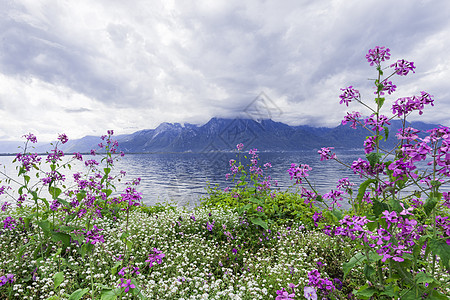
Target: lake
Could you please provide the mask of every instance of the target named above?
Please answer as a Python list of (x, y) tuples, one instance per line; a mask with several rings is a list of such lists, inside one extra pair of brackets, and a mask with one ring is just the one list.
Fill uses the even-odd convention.
[[(175, 203), (179, 206), (193, 207), (198, 205), (200, 198), (205, 195), (208, 184), (217, 185), (222, 189), (233, 184), (225, 179), (225, 174), (229, 172), (229, 159), (236, 159), (236, 153), (209, 152), (207, 153), (176, 153), (154, 154), (127, 154), (118, 161), (115, 166), (115, 171), (125, 170), (127, 174), (126, 179), (130, 180), (137, 177), (141, 177), (141, 184), (138, 188), (143, 194), (143, 202), (148, 205), (167, 201)], [(299, 164), (309, 164), (312, 168), (309, 179), (320, 193), (325, 193), (332, 189), (336, 188), (336, 182), (343, 177), (349, 177), (351, 181), (358, 183), (363, 181), (350, 170), (333, 161), (320, 161), (317, 151), (306, 151), (302, 152), (263, 152), (259, 153), (261, 165), (267, 162), (271, 162), (272, 168), (266, 173), (278, 182), (278, 187), (282, 190), (290, 189), (295, 191), (287, 171), (292, 163)], [(345, 163), (350, 164), (361, 155), (362, 151), (337, 151), (338, 158)], [(11, 176), (17, 172), (10, 162), (15, 158), (10, 156), (0, 156), (1, 168)], [(72, 168), (72, 173), (84, 170), (84, 164), (76, 161)], [(100, 157), (84, 156), (84, 160)], [(125, 186), (121, 184), (117, 187), (122, 190)], [(247, 162), (242, 156), (243, 164)]]

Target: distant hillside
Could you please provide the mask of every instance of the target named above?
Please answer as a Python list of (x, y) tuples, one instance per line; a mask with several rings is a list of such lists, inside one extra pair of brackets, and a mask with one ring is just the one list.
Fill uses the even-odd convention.
[[(242, 142), (248, 148), (256, 148), (262, 151), (293, 151), (317, 149), (323, 147), (332, 147), (345, 149), (362, 148), (364, 140), (369, 133), (365, 128), (352, 129), (349, 125), (342, 125), (332, 128), (318, 128), (305, 125), (301, 126), (290, 126), (286, 124), (269, 120), (262, 120), (258, 122), (250, 119), (232, 119), (212, 118), (209, 122), (201, 126), (189, 124), (169, 123), (163, 123), (154, 129), (142, 130), (131, 134), (114, 137), (119, 141), (119, 150), (129, 153), (176, 152), (195, 152), (228, 151), (233, 150), (237, 144)], [(92, 149), (98, 149), (99, 137), (88, 136), (75, 140), (71, 140), (60, 148), (66, 153), (80, 152), (88, 153)], [(381, 144), (385, 147), (393, 147), (397, 141), (395, 135), (401, 126), (401, 121), (392, 121), (389, 131), (389, 139)], [(0, 153), (12, 153), (17, 152), (17, 146), (22, 145), (22, 142), (0, 142)], [(423, 131), (440, 126), (435, 124), (428, 124), (421, 122), (413, 122), (410, 126)], [(52, 148), (50, 144), (36, 146), (34, 150), (40, 153), (45, 153)]]

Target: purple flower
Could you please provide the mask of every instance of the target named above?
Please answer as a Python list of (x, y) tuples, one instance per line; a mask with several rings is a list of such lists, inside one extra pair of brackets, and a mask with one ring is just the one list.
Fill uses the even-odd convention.
[(400, 132), (396, 134), (396, 135), (399, 140), (405, 140), (408, 142), (418, 139), (418, 137), (417, 133), (421, 132), (420, 131), (411, 127), (405, 127), (407, 128), (397, 130)]
[(378, 137), (379, 136), (368, 136), (364, 142), (364, 151), (367, 155), (368, 154), (375, 150), (376, 145), (376, 141)]
[[(2, 205), (1, 210), (4, 212), (7, 210), (10, 205), (11, 207), (11, 204), (7, 202), (4, 202)], [(1, 192), (0, 194), (1, 196)]]
[(442, 195), (443, 193), (442, 197), (444, 201), (442, 204), (444, 206), (448, 208), (450, 208), (450, 192), (443, 192)]
[(398, 98), (394, 103), (392, 107), (393, 113), (400, 117), (406, 115), (415, 110), (419, 110), (419, 115), (423, 114), (423, 110), (426, 105), (430, 104), (434, 106), (433, 102), (434, 102), (433, 96), (421, 90), (421, 96), (406, 97)]
[(374, 64), (379, 65), (383, 61), (391, 59), (390, 58), (390, 49), (383, 46), (382, 47), (378, 46), (377, 45), (374, 49), (370, 49), (366, 55), (366, 58), (372, 67)]
[(214, 227), (215, 221), (214, 221), (211, 223), (207, 222), (206, 225), (208, 231), (212, 231), (213, 227)]
[(17, 153), (15, 160), (16, 160), (22, 163), (23, 167), (26, 171), (30, 171), (32, 166), (33, 167), (35, 166), (41, 161), (41, 157), (40, 157), (36, 154), (25, 154), (19, 153), (18, 155)]
[(317, 300), (317, 294), (316, 290), (312, 287), (308, 286), (305, 286), (304, 289), (304, 297), (309, 300)]
[(17, 221), (11, 217), (9, 216), (3, 220), (3, 228), (8, 230), (12, 230), (16, 228)]
[(350, 113), (347, 112), (347, 116), (345, 116), (341, 123), (343, 125), (347, 124), (349, 122), (353, 123), (350, 126), (351, 128), (356, 129), (356, 123), (360, 123), (359, 119), (361, 116), (362, 115), (358, 112), (354, 112)]
[(76, 154), (75, 152), (73, 158), (81, 161), (83, 160), (82, 156), (78, 151)]
[(348, 177), (346, 177), (338, 180), (336, 188), (340, 189), (339, 190), (343, 188), (343, 189), (347, 190), (347, 191), (351, 189), (351, 187), (355, 185), (354, 183), (350, 182)]
[(58, 138), (59, 142), (60, 140), (62, 144), (65, 144), (68, 140), (68, 139), (67, 135), (63, 133), (64, 134), (59, 134)]
[(14, 276), (16, 275), (9, 273), (7, 274), (5, 275), (7, 276), (0, 276), (0, 287), (7, 284), (8, 283), (13, 283), (15, 280)]
[[(380, 83), (384, 86), (380, 92), (380, 96), (384, 95), (385, 94), (384, 91), (387, 91), (389, 95), (393, 93), (396, 89), (396, 85), (393, 84), (392, 81), (384, 81)], [(378, 94), (378, 91), (377, 91), (373, 93), (376, 94)]]
[(29, 141), (33, 143), (37, 143), (37, 139), (36, 136), (31, 133), (30, 133), (26, 135), (23, 135), (23, 137), (25, 137), (27, 141)]
[(392, 223), (396, 223), (398, 222), (397, 213), (394, 211), (390, 212), (386, 210), (382, 212), (383, 216), (382, 218), (385, 218), (389, 228)]
[(332, 149), (334, 149), (334, 147), (323, 147), (325, 148), (320, 148), (322, 149), (317, 152), (320, 154), (320, 161), (335, 159), (336, 159), (336, 154), (332, 153), (331, 150)]
[(87, 231), (85, 234), (86, 239), (86, 243), (88, 243), (95, 244), (99, 242), (103, 243), (105, 242), (103, 236), (103, 235), (98, 234), (99, 232), (103, 230), (104, 229), (100, 229), (95, 225), (94, 225), (92, 230)]
[(369, 118), (365, 119), (365, 125), (375, 126), (371, 129), (374, 131), (379, 130), (377, 131), (381, 131), (384, 130), (383, 126), (385, 125), (389, 125), (391, 124), (386, 116), (382, 115), (378, 115), (378, 117), (377, 118), (376, 114), (372, 114)]
[(351, 86), (349, 86), (346, 88), (340, 90), (344, 92), (339, 96), (341, 100), (340, 99), (340, 104), (345, 103), (347, 107), (348, 105), (352, 100), (356, 100), (359, 101), (360, 99), (360, 95), (359, 91), (355, 89)]
[(405, 76), (406, 75), (411, 71), (414, 73), (415, 73), (414, 69), (416, 68), (413, 62), (409, 62), (403, 59), (399, 60), (390, 66), (395, 68), (395, 73), (401, 76)]
[(62, 160), (61, 159), (62, 156), (63, 158), (64, 154), (61, 150), (57, 149), (53, 149), (51, 150), (53, 153), (48, 154), (46, 161), (47, 162), (54, 162), (58, 160)]
[(124, 292), (127, 293), (128, 293), (128, 292), (130, 288), (133, 289), (135, 288), (135, 285), (131, 283), (131, 279), (120, 278), (121, 282), (119, 285), (119, 287), (125, 288)]
[(149, 267), (153, 267), (153, 263), (161, 264), (162, 262), (162, 258), (166, 257), (165, 256), (165, 254), (155, 248), (153, 248), (153, 253), (151, 254), (149, 254), (149, 258), (144, 262), (148, 262), (149, 263)]
[[(139, 206), (141, 205), (142, 193), (136, 191), (136, 189), (130, 186), (129, 186), (125, 189), (125, 193), (121, 194), (122, 200), (124, 202), (128, 203), (128, 208), (134, 206)], [(136, 185), (135, 181), (133, 181), (132, 185)]]
[(302, 183), (302, 178), (305, 178), (309, 176), (308, 172), (313, 169), (308, 165), (306, 164), (299, 165), (298, 168), (295, 164), (291, 164), (291, 168), (288, 171), (289, 175), (291, 176), (291, 180), (295, 178), (296, 180), (296, 184)]
[(333, 279), (335, 287), (339, 290), (342, 290), (343, 286), (343, 285), (342, 281), (338, 278), (334, 278), (334, 281)]
[(278, 296), (274, 299), (278, 300), (282, 300), (285, 299), (290, 300), (294, 300), (295, 294), (293, 293), (289, 294), (288, 292), (284, 290), (284, 288), (281, 290), (277, 290), (277, 292), (276, 292)]
[(322, 219), (323, 219), (322, 212), (315, 212), (313, 216), (312, 215), (313, 222), (314, 220), (314, 224), (317, 228), (317, 222)]
[(236, 146), (238, 151), (242, 151), (244, 147), (243, 143), (238, 143), (240, 144), (236, 144), (238, 145)]

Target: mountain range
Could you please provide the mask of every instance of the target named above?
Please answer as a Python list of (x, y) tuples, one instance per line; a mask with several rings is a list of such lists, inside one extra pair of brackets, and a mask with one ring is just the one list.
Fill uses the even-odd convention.
[[(296, 151), (317, 149), (330, 146), (340, 149), (362, 148), (365, 137), (371, 133), (362, 127), (353, 130), (349, 125), (340, 125), (334, 128), (322, 127), (313, 127), (307, 125), (293, 126), (267, 119), (258, 121), (251, 119), (233, 119), (213, 118), (204, 125), (169, 123), (162, 123), (157, 128), (143, 130), (130, 134), (115, 136), (119, 144), (119, 150), (130, 153), (199, 152), (224, 151), (232, 151), (238, 143), (243, 143), (247, 148), (256, 148), (262, 151)], [(67, 153), (79, 152), (84, 153), (89, 153), (91, 149), (98, 149), (99, 137), (87, 136), (80, 139), (70, 140), (59, 148)], [(401, 126), (401, 121), (392, 120), (389, 129), (390, 135), (382, 145), (387, 148), (394, 146), (397, 141), (395, 134)], [(0, 153), (16, 153), (21, 142), (0, 142)], [(437, 127), (439, 125), (420, 122), (413, 122), (408, 125), (422, 131)], [(50, 144), (38, 145), (33, 150), (39, 153), (45, 153), (53, 148)]]

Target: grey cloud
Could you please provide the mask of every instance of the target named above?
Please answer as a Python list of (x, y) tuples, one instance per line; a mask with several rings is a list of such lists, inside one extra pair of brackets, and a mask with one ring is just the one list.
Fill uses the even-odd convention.
[[(71, 14), (64, 14), (55, 20), (60, 8), (51, 6), (45, 16), (48, 20), (49, 27), (38, 26), (23, 19), (9, 18), (7, 14), (0, 21), (0, 71), (10, 76), (34, 76), (46, 82), (67, 86), (75, 91), (119, 109), (124, 108), (152, 109), (163, 113), (155, 117), (168, 116), (181, 119), (164, 121), (204, 120), (214, 116), (235, 116), (243, 112), (248, 104), (262, 91), (266, 91), (277, 105), (278, 96), (294, 107), (302, 107), (302, 111), (290, 111), (283, 116), (288, 120), (316, 124), (335, 122), (338, 118), (322, 112), (321, 107), (332, 107), (338, 100), (339, 88), (352, 84), (367, 88), (370, 83), (367, 78), (373, 74), (364, 57), (368, 49), (377, 45), (391, 47), (393, 59), (404, 58), (419, 61), (424, 74), (433, 66), (450, 61), (440, 62), (440, 56), (447, 54), (444, 38), (441, 45), (423, 45), (424, 41), (449, 30), (448, 3), (444, 1), (435, 2), (402, 0), (396, 1), (353, 0), (337, 1), (216, 1), (179, 1), (172, 7), (165, 7), (170, 2), (160, 2), (149, 8), (146, 2), (136, 1), (132, 7), (121, 1), (96, 2), (102, 9), (102, 28), (96, 28), (94, 37), (85, 37), (79, 34), (71, 38), (72, 25), (67, 27), (67, 37), (53, 27), (63, 22), (72, 23)], [(438, 80), (432, 87), (436, 89), (436, 94), (449, 100), (446, 85)], [(73, 22), (74, 32), (79, 27)], [(430, 58), (422, 53), (433, 53)], [(68, 109), (69, 113), (82, 112)]]
[(70, 113), (78, 113), (87, 112), (91, 112), (92, 110), (87, 108), (81, 107), (82, 108), (72, 109), (64, 109), (65, 112)]

